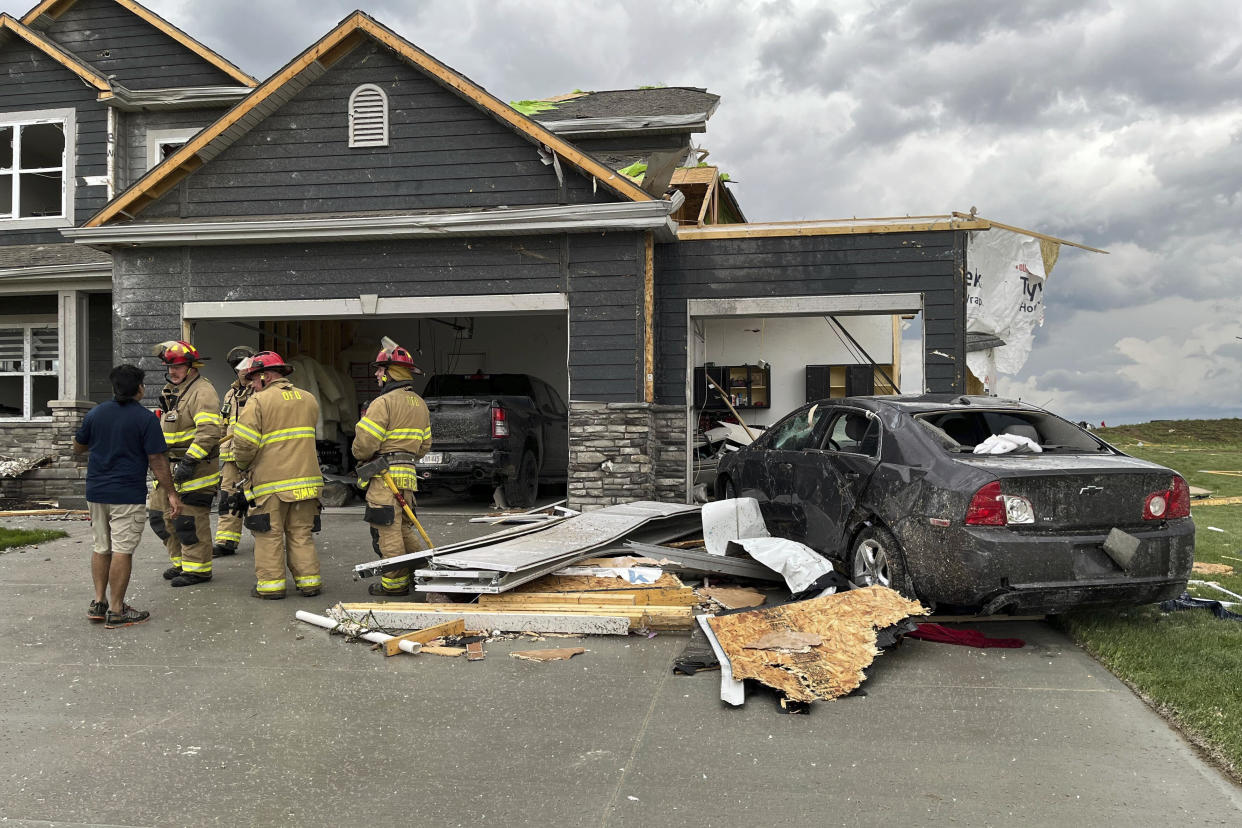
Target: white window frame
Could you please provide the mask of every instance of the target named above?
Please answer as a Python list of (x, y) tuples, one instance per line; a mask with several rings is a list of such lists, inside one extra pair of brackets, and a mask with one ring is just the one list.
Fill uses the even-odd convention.
[[(374, 147), (389, 146), (389, 105), (388, 96), (382, 88), (374, 84), (369, 83), (360, 85), (354, 89), (349, 98), (348, 129), (349, 147)], [(357, 99), (363, 92), (373, 92), (378, 94), (382, 102), (382, 135), (377, 138), (360, 139), (356, 134), (356, 105)]]
[(150, 170), (163, 160), (160, 156), (160, 146), (166, 144), (175, 144), (182, 145), (186, 143), (201, 130), (200, 128), (150, 129), (146, 134), (146, 170)]
[[(64, 358), (64, 345), (62, 332), (56, 315), (39, 316), (10, 317), (0, 320), (0, 330), (23, 330), (23, 342), (22, 371), (0, 371), (0, 377), (22, 376), (22, 416), (10, 416), (0, 415), (0, 422), (13, 422), (22, 421), (45, 422), (53, 420), (51, 416), (42, 416), (36, 417), (32, 415), (33, 377), (44, 376), (57, 377), (58, 385), (56, 399), (60, 397), (60, 371)], [(33, 329), (51, 329), (57, 332), (57, 355), (52, 371), (33, 371), (29, 369), (32, 363), (32, 333)]]
[(14, 218), (0, 217), (0, 230), (33, 228), (70, 227), (74, 224), (74, 206), (76, 139), (76, 112), (72, 109), (61, 109), (6, 113), (0, 114), (0, 127), (14, 127), (13, 142), (13, 167), (8, 173), (11, 179), (8, 183), (12, 189), (14, 215), (20, 212), (20, 189), (19, 185), (21, 172), (33, 172), (52, 168), (40, 168), (24, 171), (20, 169), (20, 143), (17, 130), (26, 126), (52, 123), (61, 125), (65, 137), (62, 159), (61, 215), (26, 218)]

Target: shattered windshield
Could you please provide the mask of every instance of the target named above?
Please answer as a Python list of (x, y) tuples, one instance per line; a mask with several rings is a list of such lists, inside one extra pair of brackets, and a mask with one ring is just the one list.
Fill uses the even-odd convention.
[[(1015, 447), (1006, 451), (992, 451), (987, 453), (1111, 453), (1110, 449), (1087, 432), (1067, 421), (1048, 413), (1016, 410), (966, 410), (955, 408), (951, 410), (931, 412), (915, 415), (915, 419), (926, 427), (945, 444), (947, 450), (959, 452), (975, 452), (976, 447), (982, 445), (1009, 444)], [(1006, 439), (991, 439), (999, 435)]]

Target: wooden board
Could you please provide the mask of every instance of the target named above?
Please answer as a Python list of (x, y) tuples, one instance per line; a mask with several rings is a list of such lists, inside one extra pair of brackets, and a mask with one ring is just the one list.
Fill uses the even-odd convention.
[[(776, 689), (791, 699), (805, 702), (839, 697), (855, 690), (865, 678), (863, 671), (880, 653), (876, 646), (876, 631), (914, 615), (926, 615), (928, 610), (890, 589), (876, 586), (765, 609), (709, 618), (708, 622), (730, 662), (733, 678), (739, 680), (752, 678)], [(767, 634), (782, 631), (817, 633), (824, 642), (804, 653), (749, 649), (745, 646)]]
[[(618, 615), (597, 615), (578, 613), (502, 612), (481, 608), (467, 616), (471, 626), (511, 632), (547, 632), (585, 634), (627, 635), (631, 625), (630, 618)], [(400, 604), (377, 604), (343, 605), (344, 613), (355, 621), (388, 629), (421, 629), (461, 615), (458, 610), (438, 610), (427, 604), (409, 604), (410, 609), (400, 609)]]
[(670, 606), (692, 606), (700, 602), (693, 589), (686, 587), (619, 590), (560, 591), (539, 592), (518, 590), (495, 595), (480, 595), (478, 605), (517, 605), (533, 603), (550, 603), (640, 606), (645, 605)]
[(400, 652), (399, 643), (403, 641), (411, 641), (425, 644), (436, 639), (452, 635), (461, 635), (465, 629), (464, 619), (458, 619), (444, 622), (427, 628), (418, 630), (395, 637), (384, 643), (385, 656), (393, 656)]

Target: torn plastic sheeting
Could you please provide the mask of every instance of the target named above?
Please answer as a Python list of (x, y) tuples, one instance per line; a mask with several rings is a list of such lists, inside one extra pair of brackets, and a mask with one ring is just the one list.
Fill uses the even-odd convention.
[(798, 542), (782, 538), (764, 537), (753, 537), (732, 541), (741, 547), (753, 558), (783, 576), (791, 592), (797, 594), (804, 592), (825, 576), (834, 571), (831, 563), (812, 549)]
[(1043, 450), (1039, 443), (1027, 437), (1011, 434), (993, 434), (975, 446), (973, 450), (973, 454), (989, 454), (993, 455), (1011, 453), (1042, 453)]
[(745, 688), (743, 682), (733, 678), (731, 663), (709, 623), (709, 619), (714, 616), (695, 616), (695, 618), (705, 635), (719, 663), (721, 674), (721, 699), (727, 703), (737, 707), (745, 703)]
[(651, 567), (627, 567), (572, 566), (557, 570), (553, 574), (559, 576), (582, 576), (619, 578), (631, 584), (655, 584), (663, 574), (663, 570)]
[(703, 504), (701, 511), (701, 516), (706, 550), (711, 554), (724, 557), (729, 541), (751, 538), (766, 538), (770, 536), (759, 507), (758, 501), (754, 498), (734, 498)]

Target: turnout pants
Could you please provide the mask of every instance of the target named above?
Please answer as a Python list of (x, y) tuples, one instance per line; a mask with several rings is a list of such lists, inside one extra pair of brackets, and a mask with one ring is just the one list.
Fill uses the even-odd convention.
[(242, 517), (230, 512), (228, 508), (229, 498), (241, 489), (241, 474), (235, 463), (225, 460), (221, 465), (222, 482), (220, 492), (219, 513), (214, 542), (216, 546), (229, 545), (236, 548), (241, 544)]
[[(148, 516), (152, 529), (163, 541), (172, 565), (180, 568), (183, 572), (203, 576), (212, 576), (212, 539), (210, 523), (210, 503), (215, 490), (200, 491), (182, 495), (183, 505), (181, 516), (174, 520), (168, 512), (168, 500), (166, 490), (157, 486), (148, 498)], [(191, 505), (191, 500), (203, 505)]]
[[(382, 478), (373, 478), (367, 486), (365, 518), (369, 525), (374, 550), (381, 558), (390, 558), (422, 550), (424, 547), (411, 522), (397, 502), (393, 494), (387, 487)], [(381, 582), (384, 590), (395, 591), (408, 589), (410, 585), (410, 568), (404, 567), (382, 573)], [(402, 495), (411, 508), (415, 508), (415, 492), (407, 489), (402, 491)]]
[(245, 526), (253, 533), (255, 540), (254, 553), (257, 591), (264, 595), (284, 594), (286, 590), (286, 565), (293, 574), (295, 587), (301, 590), (319, 590), (322, 585), (319, 560), (312, 536), (312, 529), (319, 511), (318, 500), (283, 501), (276, 495), (269, 495), (250, 510), (245, 520)]

